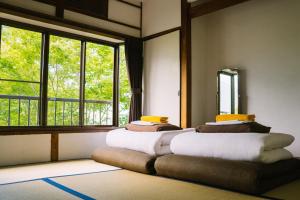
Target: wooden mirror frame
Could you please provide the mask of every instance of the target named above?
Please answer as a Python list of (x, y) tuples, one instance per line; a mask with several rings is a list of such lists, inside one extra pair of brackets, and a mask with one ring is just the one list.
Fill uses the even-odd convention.
[[(220, 75), (223, 74), (230, 75), (231, 77), (231, 113), (229, 114), (238, 114), (241, 113), (241, 106), (240, 83), (240, 73), (239, 69), (235, 68), (223, 68), (217, 72), (217, 114), (221, 114), (220, 105), (221, 105), (220, 102)], [(237, 83), (238, 87), (237, 96), (238, 106), (237, 113), (235, 111), (235, 90), (234, 77), (237, 76), (238, 81)]]

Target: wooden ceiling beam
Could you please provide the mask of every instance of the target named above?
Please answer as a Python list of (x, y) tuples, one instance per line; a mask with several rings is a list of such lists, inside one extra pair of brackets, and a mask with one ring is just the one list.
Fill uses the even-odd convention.
[(197, 17), (214, 12), (234, 5), (248, 1), (250, 0), (212, 0), (190, 8), (190, 17), (193, 18)]

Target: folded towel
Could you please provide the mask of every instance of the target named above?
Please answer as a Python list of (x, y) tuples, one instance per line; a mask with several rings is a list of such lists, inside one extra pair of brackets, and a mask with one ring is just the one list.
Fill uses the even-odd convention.
[(154, 122), (163, 123), (167, 123), (168, 121), (168, 117), (160, 116), (142, 116), (141, 119), (141, 121), (151, 122), (156, 123)]
[(269, 133), (271, 129), (271, 127), (268, 127), (263, 125), (256, 122), (245, 122), (239, 121), (243, 123), (237, 124), (233, 124), (227, 123), (229, 124), (224, 123), (224, 124), (220, 122), (216, 122), (212, 125), (201, 125), (196, 128), (196, 131), (202, 133), (247, 133), (251, 132), (262, 133)]
[[(149, 125), (140, 125), (129, 123), (131, 124), (127, 124), (125, 128), (126, 128), (126, 130), (138, 132), (153, 132), (166, 131), (177, 130), (181, 130), (183, 129), (179, 127), (168, 123), (164, 123)], [(148, 121), (147, 123), (149, 123)]]
[(143, 121), (134, 121), (130, 122), (130, 124), (142, 126), (152, 126), (156, 124), (162, 124), (160, 123), (155, 123)]
[(234, 120), (243, 121), (255, 121), (255, 116), (254, 114), (250, 115), (246, 114), (227, 114), (225, 115), (217, 115), (216, 118), (216, 122), (225, 121), (230, 121)]
[(231, 120), (227, 121), (223, 121), (211, 122), (206, 122), (205, 125), (229, 125), (244, 124), (249, 122), (247, 121)]
[(283, 150), (283, 148), (289, 145), (294, 141), (294, 137), (287, 134), (273, 133), (269, 134), (251, 133), (213, 133), (215, 134), (207, 133), (196, 133), (191, 132), (187, 133), (183, 133), (176, 136), (172, 139), (170, 147), (174, 154), (191, 156), (208, 157), (219, 158), (231, 160), (254, 161), (268, 163), (274, 162), (279, 160), (291, 158), (292, 156), (287, 150)]

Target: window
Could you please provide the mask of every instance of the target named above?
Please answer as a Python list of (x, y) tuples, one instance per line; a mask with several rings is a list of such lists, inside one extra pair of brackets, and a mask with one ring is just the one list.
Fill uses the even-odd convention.
[(86, 58), (85, 81), (85, 125), (112, 125), (113, 123), (112, 118), (113, 120), (113, 92), (114, 58), (114, 48), (107, 46), (88, 42), (86, 45)]
[(80, 69), (81, 47), (81, 41), (57, 36), (50, 35), (50, 40), (49, 59), (48, 72), (48, 118), (48, 125), (58, 125), (65, 126), (79, 125), (79, 101), (80, 79)]
[(1, 42), (0, 75), (0, 126), (35, 126), (39, 124), (39, 110), (40, 88), (40, 71), (41, 49), (42, 34), (41, 33), (5, 26), (1, 26)]
[[(108, 126), (117, 125), (117, 119), (119, 119), (119, 125), (124, 126), (128, 121), (130, 95), (130, 91), (125, 59), (124, 47), (117, 44), (94, 40), (89, 38), (57, 32), (53, 33), (46, 30), (32, 31), (34, 28), (27, 30), (4, 25), (0, 25), (1, 29), (0, 36), (1, 40), (0, 47), (1, 51), (0, 60), (0, 126), (41, 126), (41, 124), (46, 124), (46, 126)], [(114, 112), (114, 108), (119, 108), (119, 112)], [(119, 58), (114, 55), (119, 51)], [(115, 73), (118, 68), (120, 73)], [(115, 87), (118, 82), (120, 87)], [(119, 100), (114, 98), (119, 96)], [(115, 65), (119, 62), (119, 66)], [(118, 91), (120, 95), (116, 95)]]
[(129, 84), (128, 74), (127, 69), (125, 55), (125, 49), (123, 44), (120, 48), (119, 69), (119, 116), (119, 126), (124, 126), (128, 123), (128, 119), (130, 106), (131, 92)]

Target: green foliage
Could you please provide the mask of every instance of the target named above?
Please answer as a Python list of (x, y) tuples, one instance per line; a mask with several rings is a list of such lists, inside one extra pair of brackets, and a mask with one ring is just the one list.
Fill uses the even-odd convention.
[[(48, 84), (48, 98), (54, 98), (77, 99), (79, 101), (80, 79), (80, 65), (81, 43), (80, 41), (51, 35), (50, 38), (49, 61)], [(79, 125), (79, 102), (73, 102), (68, 101), (65, 103), (62, 101), (48, 101), (48, 125)]]
[[(79, 125), (79, 103), (80, 81), (80, 65), (81, 41), (52, 35), (50, 37), (49, 61), (48, 92), (48, 125)], [(112, 125), (112, 120), (113, 81), (114, 67), (114, 48), (107, 46), (88, 42), (86, 46), (85, 101), (85, 125)], [(1, 44), (0, 75), (0, 79), (7, 79), (40, 82), (41, 46), (42, 37), (41, 33), (34, 32), (6, 26), (2, 26)], [(0, 98), (0, 126), (7, 126), (10, 121), (10, 125), (19, 126), (28, 126), (28, 116), (30, 116), (29, 125), (38, 125), (38, 101), (37, 99), (40, 95), (40, 87), (39, 83), (29, 83), (9, 81), (0, 81), (0, 95), (9, 95), (37, 97), (31, 101), (29, 106), (29, 100), (11, 100)], [(120, 125), (125, 125), (128, 121), (128, 114), (130, 95), (130, 91), (126, 67), (124, 47), (120, 47), (120, 96)], [(61, 98), (68, 99), (63, 101), (56, 98)], [(10, 102), (10, 112), (7, 110)]]
[(107, 46), (91, 43), (87, 43), (86, 50), (86, 70), (85, 77), (86, 81), (85, 88), (86, 93), (85, 94), (85, 100), (100, 100), (113, 101), (113, 88), (114, 54), (114, 48)]
[[(2, 26), (1, 45), (0, 72), (0, 79), (7, 79), (33, 81), (40, 82), (40, 71), (41, 49), (41, 33), (34, 32), (5, 26)], [(29, 106), (28, 101), (21, 100), (19, 105), (19, 101), (17, 100), (0, 99), (0, 126), (6, 126), (10, 123), (9, 126), (28, 125), (28, 116)], [(28, 96), (37, 97), (39, 96), (40, 88), (39, 83), (24, 83), (16, 82), (0, 81), (0, 94), (5, 95)], [(31, 114), (30, 125), (37, 125), (37, 114), (38, 106), (37, 101), (32, 101), (30, 105), (30, 110)], [(9, 113), (8, 106), (10, 102), (11, 109)], [(9, 123), (8, 118), (11, 118)], [(19, 107), (20, 109), (20, 116), (19, 113)]]
[[(2, 26), (1, 45), (0, 74), (0, 78), (7, 79), (33, 81), (40, 82), (40, 71), (41, 49), (41, 34), (35, 32), (4, 26)], [(20, 95), (39, 96), (39, 84), (10, 82), (0, 82), (0, 94)]]
[(80, 77), (80, 59), (81, 43), (80, 41), (56, 36), (50, 36), (49, 62), (48, 91), (48, 97), (65, 98), (72, 98), (79, 99)]

